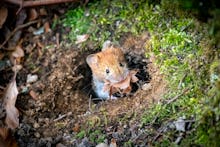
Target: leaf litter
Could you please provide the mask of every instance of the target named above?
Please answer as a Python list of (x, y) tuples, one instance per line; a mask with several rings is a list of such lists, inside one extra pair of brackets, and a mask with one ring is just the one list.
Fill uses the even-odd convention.
[[(16, 138), (20, 146), (26, 146), (27, 144), (33, 146), (56, 145), (78, 145), (83, 143), (83, 139), (72, 140), (75, 135), (72, 130), (79, 132), (91, 118), (96, 118), (94, 122), (94, 127), (98, 124), (102, 125), (104, 116), (112, 123), (107, 124), (106, 128), (115, 128), (115, 130), (109, 129), (105, 129), (109, 141), (114, 146), (120, 146), (119, 140), (124, 141), (130, 137), (128, 128), (134, 125), (132, 121), (127, 125), (117, 123), (119, 119), (127, 115), (133, 115), (133, 113), (141, 114), (142, 110), (146, 108), (153, 99), (159, 99), (161, 94), (164, 92), (165, 86), (160, 75), (155, 67), (145, 57), (144, 52), (145, 48), (144, 44), (148, 38), (146, 34), (142, 35), (140, 38), (125, 34), (124, 38), (119, 41), (123, 48), (126, 48), (126, 57), (131, 67), (137, 63), (141, 63), (131, 69), (141, 69), (138, 71), (132, 70), (127, 78), (120, 83), (114, 84), (106, 82), (106, 89), (115, 89), (115, 92), (121, 91), (126, 94), (130, 89), (133, 95), (114, 101), (99, 102), (98, 104), (94, 103), (89, 111), (89, 98), (92, 94), (91, 76), (91, 72), (85, 62), (86, 55), (95, 52), (91, 41), (86, 43), (87, 52), (83, 52), (82, 46), (69, 46), (62, 37), (63, 32), (59, 32), (59, 25), (57, 29), (34, 36), (31, 31), (24, 36), (22, 44), (23, 46), (17, 49), (16, 58), (24, 58), (20, 51), (24, 49), (28, 56), (23, 62), (23, 66), (20, 70), (17, 77), (20, 87), (26, 87), (26, 92), (19, 95), (16, 104), (20, 111), (22, 116), (20, 121), (20, 125), (15, 133)], [(11, 113), (9, 110), (9, 124), (14, 128), (18, 126), (18, 111), (15, 106), (15, 102), (17, 97), (16, 92), (16, 81), (12, 81), (11, 86), (14, 91), (14, 99), (10, 103)], [(27, 87), (26, 78), (28, 74), (35, 75), (39, 75), (37, 79)], [(143, 84), (151, 82), (152, 90), (142, 91), (140, 88)], [(116, 130), (120, 130), (120, 134), (126, 137), (113, 138), (111, 134), (118, 134)], [(87, 41), (88, 36), (84, 36), (78, 39), (80, 43)], [(44, 23), (38, 23), (38, 26), (42, 26)], [(54, 43), (59, 45), (53, 47)], [(51, 28), (48, 26), (48, 31)], [(102, 116), (104, 112), (106, 115)], [(91, 144), (88, 140), (87, 143)], [(149, 73), (153, 75), (151, 77)]]

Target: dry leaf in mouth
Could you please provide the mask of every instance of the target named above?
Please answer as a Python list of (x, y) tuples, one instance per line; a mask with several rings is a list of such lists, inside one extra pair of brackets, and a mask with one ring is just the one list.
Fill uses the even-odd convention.
[(130, 93), (132, 89), (131, 87), (131, 83), (134, 83), (138, 81), (138, 78), (135, 76), (138, 71), (136, 70), (131, 70), (128, 75), (125, 79), (117, 83), (112, 83), (108, 80), (105, 81), (104, 87), (104, 91), (109, 91), (110, 97), (113, 94), (118, 92), (124, 94), (128, 94)]
[(18, 127), (19, 123), (19, 118), (18, 120), (19, 114), (19, 113), (16, 107), (15, 106), (16, 101), (18, 93), (18, 91), (15, 78), (16, 77), (16, 73), (15, 76), (14, 76), (12, 81), (9, 84), (6, 89), (5, 93), (3, 97), (3, 102), (6, 112), (6, 117), (5, 121), (6, 123), (9, 128), (14, 129)]

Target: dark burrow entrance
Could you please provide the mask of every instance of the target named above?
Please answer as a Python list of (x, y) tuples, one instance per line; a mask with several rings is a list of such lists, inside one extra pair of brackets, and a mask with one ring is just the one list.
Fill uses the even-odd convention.
[[(137, 71), (136, 76), (139, 80), (135, 83), (131, 83), (131, 85), (132, 89), (130, 94), (128, 95), (121, 95), (120, 93), (116, 93), (112, 95), (115, 96), (119, 98), (126, 97), (130, 97), (134, 95), (136, 91), (140, 88), (145, 84), (150, 82), (151, 78), (148, 72), (148, 66), (149, 60), (143, 55), (136, 54), (132, 52), (128, 52), (124, 54), (127, 62), (128, 68), (130, 70), (138, 70), (138, 73)], [(97, 103), (104, 100), (103, 99), (98, 97), (97, 96), (93, 90), (92, 87), (92, 73), (89, 67), (85, 62), (84, 64), (78, 67), (78, 75), (79, 73), (83, 74), (83, 78), (84, 77), (78, 84), (80, 90), (81, 88), (83, 93), (84, 93), (96, 103)], [(82, 58), (86, 58), (86, 55), (85, 57)], [(81, 72), (84, 71), (83, 73)]]
[[(147, 38), (143, 39), (138, 38), (131, 42), (123, 41), (119, 43), (122, 47), (130, 70), (139, 69), (136, 75), (139, 80), (138, 82), (133, 84), (131, 95), (120, 98), (114, 101), (105, 101), (100, 103), (100, 100), (94, 99), (97, 98), (92, 89), (92, 74), (90, 69), (85, 60), (88, 55), (94, 53), (98, 52), (91, 48), (84, 50), (81, 48), (73, 47), (67, 48), (63, 47), (56, 49), (52, 47), (45, 50), (44, 55), (39, 58), (30, 60), (29, 62), (25, 62), (24, 69), (18, 73), (18, 78), (23, 79), (18, 86), (19, 86), (22, 91), (22, 87), (28, 87), (28, 89), (36, 94), (36, 97), (31, 96), (30, 93), (20, 93), (18, 96), (16, 106), (21, 111), (20, 118), (20, 125), (15, 134), (16, 139), (21, 146), (29, 144), (36, 146), (44, 145), (48, 142), (47, 138), (52, 138), (51, 144), (55, 144), (60, 141), (61, 136), (66, 136), (63, 134), (71, 134), (73, 126), (78, 123), (84, 124), (87, 120), (88, 115), (84, 117), (89, 111), (89, 114), (93, 113), (89, 105), (95, 105), (95, 112), (99, 113), (99, 108), (104, 107), (108, 116), (114, 118), (121, 117), (125, 114), (129, 113), (129, 111), (137, 111), (142, 108), (146, 108), (150, 100), (154, 97), (154, 93), (152, 94), (150, 89), (146, 90), (142, 90), (144, 85), (152, 85), (152, 87), (157, 87), (157, 83), (154, 83), (156, 74), (151, 72), (152, 68), (152, 64), (145, 56), (145, 43)], [(39, 78), (37, 82), (26, 85), (25, 81), (28, 73), (32, 73), (29, 70), (29, 64), (33, 64), (40, 68), (38, 72), (32, 74), (38, 74)], [(95, 103), (89, 104), (90, 99)], [(101, 113), (99, 117), (103, 117)], [(127, 35), (127, 40), (130, 40)]]

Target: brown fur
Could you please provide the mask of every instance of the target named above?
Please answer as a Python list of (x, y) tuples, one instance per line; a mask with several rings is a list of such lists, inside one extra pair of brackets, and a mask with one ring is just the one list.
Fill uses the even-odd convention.
[[(93, 78), (95, 78), (100, 81), (109, 80), (120, 81), (124, 79), (122, 78), (125, 78), (127, 70), (126, 59), (125, 61), (124, 55), (121, 49), (120, 48), (108, 47), (102, 51), (95, 54), (92, 54), (87, 57), (87, 62), (91, 69), (93, 74)], [(106, 73), (107, 68), (109, 70), (109, 74)], [(119, 65), (122, 64), (123, 66)]]

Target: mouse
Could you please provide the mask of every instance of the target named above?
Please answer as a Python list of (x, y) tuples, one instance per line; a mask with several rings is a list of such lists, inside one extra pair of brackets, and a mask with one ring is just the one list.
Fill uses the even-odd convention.
[(93, 54), (88, 55), (86, 59), (86, 61), (90, 68), (92, 72), (92, 87), (98, 98), (103, 99), (117, 99), (117, 97), (110, 95), (110, 92), (105, 90), (105, 82), (108, 81), (114, 84), (124, 80), (128, 76), (129, 72), (129, 71), (125, 57), (123, 52), (121, 48), (119, 47), (115, 47), (108, 41), (106, 41), (103, 45), (102, 49), (100, 52)]

